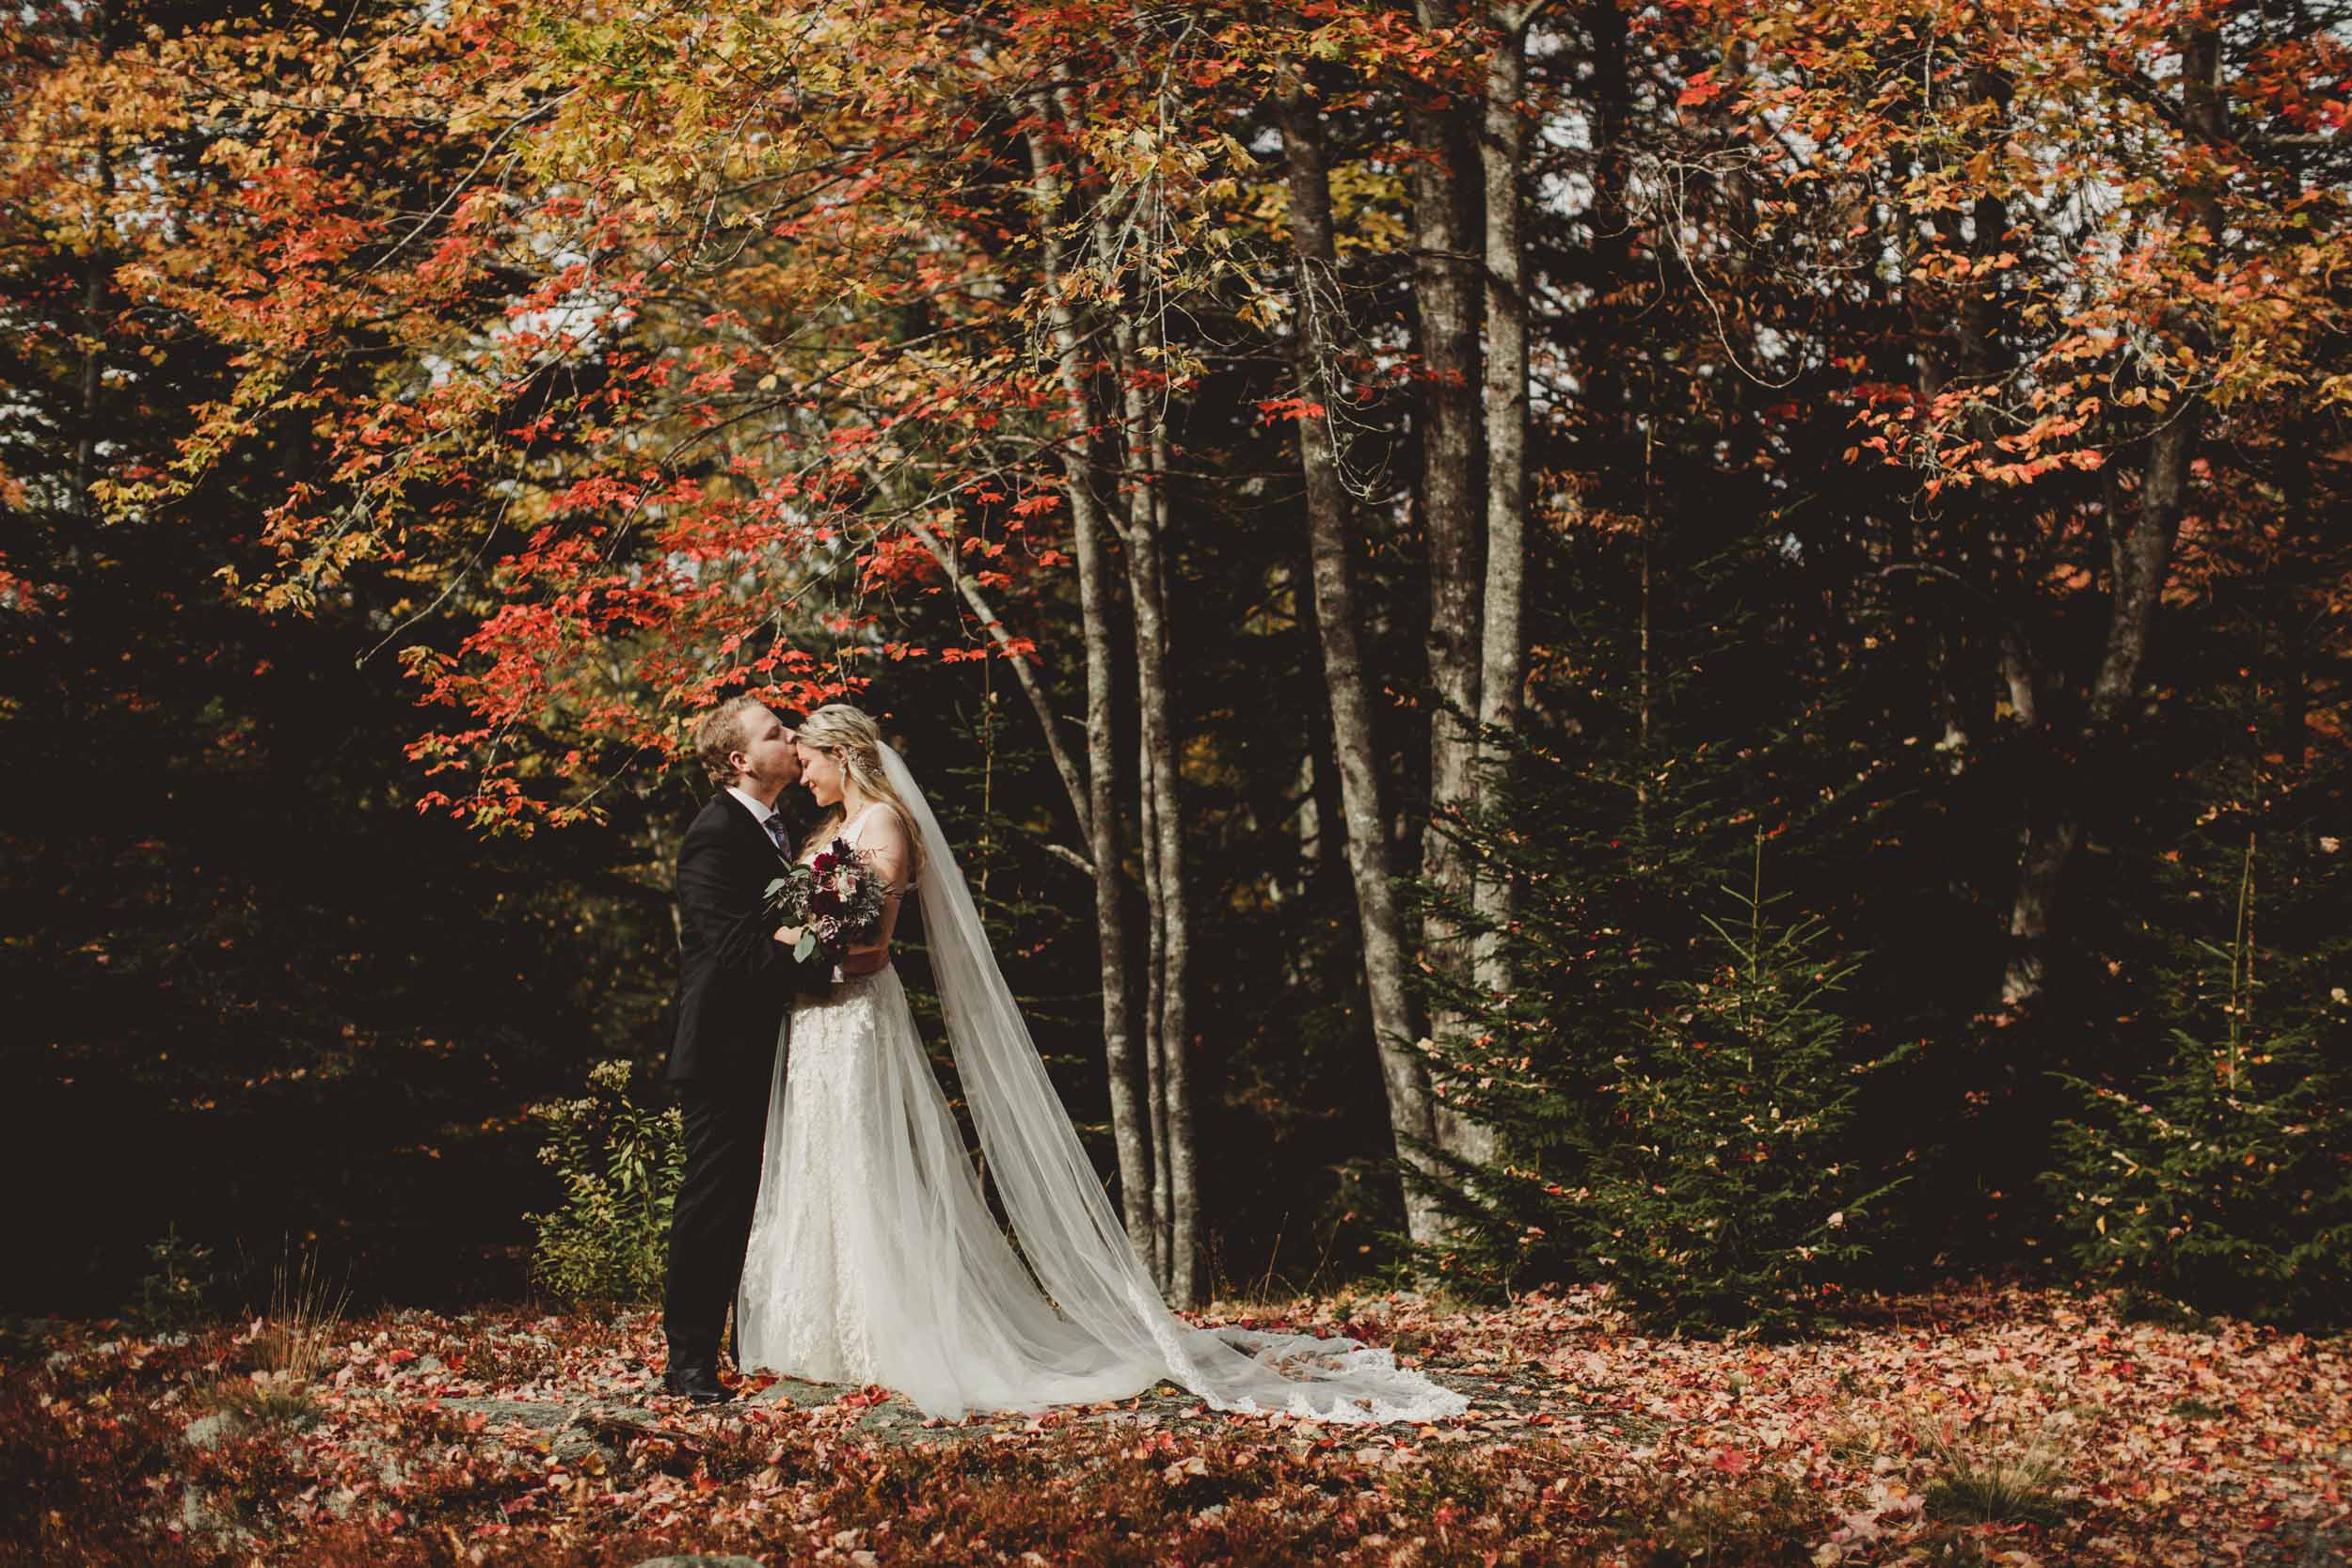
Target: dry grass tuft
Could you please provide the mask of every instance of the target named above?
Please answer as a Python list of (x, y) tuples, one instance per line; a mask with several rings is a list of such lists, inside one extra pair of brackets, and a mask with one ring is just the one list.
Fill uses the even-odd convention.
[(325, 1364), (342, 1324), (349, 1298), (348, 1288), (330, 1288), (318, 1273), (315, 1254), (306, 1250), (297, 1261), (282, 1261), (274, 1269), (271, 1300), (253, 1350), (261, 1370), (280, 1374), (297, 1385), (312, 1380)]
[(1929, 1444), (1927, 1451), (1940, 1473), (1924, 1493), (1927, 1511), (1933, 1517), (1963, 1525), (2058, 1525), (2067, 1514), (2056, 1490), (2066, 1475), (2064, 1455), (2041, 1440), (2022, 1449), (1979, 1446), (1942, 1436)]

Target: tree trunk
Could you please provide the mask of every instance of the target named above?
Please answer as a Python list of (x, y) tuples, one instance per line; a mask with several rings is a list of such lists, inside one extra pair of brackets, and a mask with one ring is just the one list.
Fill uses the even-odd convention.
[(1184, 819), (1168, 706), (1169, 644), (1162, 546), (1165, 525), (1166, 441), (1141, 388), (1136, 335), (1131, 319), (1122, 316), (1114, 326), (1115, 370), (1122, 383), (1123, 422), (1129, 471), (1126, 548), (1139, 694), (1143, 844), (1152, 957), (1147, 1026), (1158, 1083), (1154, 1090), (1155, 1175), (1166, 1289), (1179, 1307), (1196, 1304), (1198, 1243), (1189, 1078), (1187, 879), (1183, 832)]
[[(1307, 499), (1314, 615), (1324, 667), (1342, 808), (1340, 823), (1359, 918), (1370, 1013), (1397, 1157), (1408, 1168), (1429, 1168), (1421, 1148), (1436, 1139), (1432, 1104), (1422, 1061), (1410, 1048), (1417, 1036), (1406, 982), (1403, 922), (1393, 891), (1373, 730), (1370, 685), (1359, 655), (1352, 529), (1330, 409), (1343, 395), (1332, 373), (1343, 321), (1331, 229), (1328, 178), (1318, 110), (1301, 92), (1285, 102), (1284, 137), (1298, 279), (1297, 374), (1304, 409), (1295, 424)], [(1408, 1180), (1404, 1193), (1408, 1232), (1417, 1243), (1435, 1241), (1442, 1233), (1442, 1212)]]
[[(2108, 776), (2145, 660), (2153, 620), (2169, 575), (2186, 498), (2190, 467), (2202, 426), (2202, 400), (2187, 392), (2151, 434), (2137, 501), (2126, 510), (2112, 490), (2108, 512), (2112, 592), (2106, 640), (2075, 758), (2066, 765), (2057, 788), (2058, 806), (2044, 819), (2028, 818), (2022, 845), (2018, 883), (2010, 922), (2010, 950), (2000, 988), (2004, 1007), (2025, 1007), (2039, 999), (2046, 984), (2054, 907), (2082, 834), (2083, 812)], [(2225, 143), (2229, 129), (2219, 85), (2219, 34), (2208, 22), (2181, 28), (2183, 119), (2191, 135), (2212, 149)], [(2222, 243), (2217, 198), (2207, 188), (2189, 193), (2191, 210), (2213, 247)]]
[(660, 812), (647, 812), (646, 816), (647, 831), (654, 851), (654, 862), (649, 884), (662, 891), (664, 904), (673, 927), (674, 947), (683, 949), (683, 931), (682, 910), (676, 895), (675, 875), (675, 854), (670, 835), (661, 829)]
[(1150, 745), (1138, 743), (1140, 851), (1147, 915), (1147, 978), (1143, 1021), (1148, 1099), (1152, 1137), (1152, 1221), (1156, 1264), (1155, 1282), (1165, 1294), (1172, 1286), (1174, 1184), (1169, 1112), (1168, 1037), (1165, 1033), (1166, 942), (1156, 816), (1157, 801), (1153, 777), (1158, 760)]
[[(1484, 389), (1487, 464), (1486, 554), (1478, 714), (1483, 726), (1517, 731), (1526, 664), (1524, 627), (1529, 387), (1528, 319), (1519, 192), (1525, 136), (1520, 103), (1524, 88), (1528, 8), (1495, 11), (1486, 85), (1484, 141), (1486, 357)], [(1508, 879), (1488, 877), (1476, 883), (1476, 906), (1483, 927), (1499, 929), (1511, 918), (1511, 886)], [(1477, 958), (1476, 981), (1490, 994), (1508, 990), (1511, 982), (1499, 937), (1482, 937)]]
[(1641, 500), (1637, 522), (1638, 579), (1636, 641), (1635, 792), (1635, 840), (1639, 855), (1650, 851), (1650, 791), (1652, 776), (1651, 747), (1654, 710), (1653, 651), (1654, 616), (1652, 544), (1655, 514), (1654, 482), (1654, 420), (1645, 418)]
[(1088, 446), (1092, 420), (1076, 325), (1062, 291), (1062, 245), (1057, 231), (1061, 206), (1060, 183), (1042, 138), (1046, 103), (1041, 95), (1034, 103), (1041, 128), (1028, 134), (1054, 341), (1073, 444), (1063, 448), (1065, 487), (1072, 513), (1087, 661), (1088, 834), (1098, 911), (1098, 943), (1103, 974), (1103, 1029), (1123, 1216), (1131, 1240), (1156, 1278), (1161, 1271), (1152, 1217), (1151, 1131), (1129, 1025), (1127, 947), (1118, 837), (1117, 778), (1114, 725), (1115, 673), (1105, 520), (1092, 486)]
[[(1922, 407), (1931, 407), (1956, 379), (1970, 388), (1991, 386), (2002, 373), (2000, 270), (1983, 265), (1963, 285), (1956, 300), (1921, 289), (1910, 294), (1917, 381)], [(1935, 710), (1944, 729), (1938, 744), (1948, 775), (1964, 773), (1987, 713), (1985, 640), (1964, 620), (1949, 619), (1937, 632), (1932, 658)], [(1981, 592), (1996, 615), (2003, 615), (2002, 530), (2015, 511), (1990, 506), (1984, 485), (1973, 484), (1944, 489), (1923, 529), (1966, 572), (1972, 562), (1980, 568), (1956, 580), (1963, 591)], [(1979, 198), (1970, 214), (1973, 235), (1964, 239), (1958, 208), (1937, 213), (1935, 247), (1947, 252), (1965, 247), (1975, 262), (1987, 263), (1999, 254), (2010, 224), (2006, 204), (1994, 197)], [(2026, 652), (2019, 627), (2005, 623), (1998, 628), (2000, 677), (2011, 688), (2013, 712), (2032, 736), (2030, 706), (2013, 701)], [(1968, 90), (1976, 103), (2005, 110), (2012, 89), (2006, 78), (1981, 70), (1970, 74)], [(1990, 405), (1979, 402), (1968, 411), (1967, 433), (1980, 455), (1992, 452), (2000, 431)], [(1915, 231), (1908, 250), (1915, 259), (1930, 246)], [(1915, 263), (1906, 261), (1902, 273), (1912, 277)], [(2029, 815), (2036, 802), (2023, 802)]]
[[(1593, 504), (1601, 511), (1632, 512), (1638, 518), (1637, 660), (1634, 857), (1642, 855), (1649, 836), (1656, 778), (1650, 745), (1657, 706), (1653, 553), (1658, 517), (1652, 471), (1656, 443), (1657, 366), (1651, 363), (1644, 377), (1646, 396), (1636, 423), (1627, 370), (1609, 346), (1622, 341), (1630, 311), (1623, 300), (1635, 287), (1634, 220), (1629, 199), (1632, 96), (1627, 12), (1618, 0), (1590, 0), (1580, 12), (1592, 49), (1589, 79), (1593, 191), (1586, 215), (1592, 301), (1580, 310), (1575, 335), (1585, 351), (1578, 369), (1585, 422), (1592, 431)], [(1638, 493), (1629, 481), (1637, 460), (1641, 467)]]
[[(1605, 442), (1614, 442), (1628, 458), (1633, 430), (1628, 419), (1626, 377), (1610, 346), (1622, 341), (1625, 321), (1631, 313), (1618, 296), (1633, 285), (1634, 217), (1630, 207), (1633, 66), (1629, 57), (1629, 20), (1621, 0), (1591, 0), (1582, 12), (1592, 46), (1591, 85), (1594, 189), (1589, 210), (1594, 301), (1581, 314), (1587, 356), (1582, 368), (1591, 388), (1588, 397)], [(1605, 458), (1617, 456), (1604, 446)]]
[[(1194, 1104), (1189, 1069), (1195, 1041), (1189, 1026), (1189, 883), (1184, 839), (1181, 779), (1167, 705), (1166, 680), (1150, 682), (1142, 692), (1147, 729), (1157, 734), (1153, 784), (1162, 879), (1165, 972), (1160, 1029), (1169, 1044), (1168, 1076), (1171, 1248), (1170, 1289), (1175, 1306), (1189, 1307), (1199, 1303), (1200, 1219)], [(1171, 470), (1164, 419), (1154, 418), (1150, 429), (1152, 600), (1158, 659), (1165, 673), (1168, 642), (1166, 628), (1172, 625), (1160, 545), (1168, 537), (1168, 477)]]
[(2147, 651), (2154, 614), (2167, 579), (2185, 500), (2189, 466), (2201, 422), (2199, 406), (2191, 401), (2152, 436), (2139, 495), (2127, 518), (2109, 516), (2112, 593), (2106, 643), (2074, 759), (2053, 765), (2054, 809), (2029, 815), (2022, 838), (2018, 882), (2009, 925), (2010, 950), (2000, 992), (2004, 1007), (2024, 1007), (2037, 1000), (2045, 987), (2055, 906), (2063, 879), (2081, 839), (2083, 810), (2107, 778)]
[[(1475, 485), (1481, 441), (1478, 290), (1474, 284), (1470, 210), (1480, 175), (1453, 106), (1438, 103), (1412, 111), (1412, 137), (1422, 155), (1411, 165), (1415, 301), (1422, 377), (1419, 438), (1430, 595), (1427, 644), (1431, 682), (1442, 705), (1433, 710), (1430, 733), (1430, 827), (1422, 835), (1422, 874), (1448, 897), (1470, 905), (1474, 899), (1470, 856), (1434, 823), (1467, 807), (1475, 792), (1476, 738), (1470, 717), (1479, 713), (1483, 624), (1485, 511)], [(1453, 920), (1439, 911), (1423, 920), (1422, 943), (1427, 963), (1449, 977), (1469, 979), (1473, 960)], [(1482, 1162), (1493, 1155), (1491, 1135), (1444, 1105), (1440, 1092), (1436, 1109), (1438, 1143), (1450, 1152)], [(1425, 30), (1457, 26), (1461, 19), (1454, 0), (1417, 0), (1418, 20)], [(1442, 1014), (1430, 1022), (1433, 1037), (1458, 1033), (1463, 1021)]]
[[(1145, 884), (1151, 925), (1146, 1028), (1153, 1108), (1155, 1213), (1162, 1288), (1179, 1307), (1197, 1304), (1198, 1212), (1188, 1056), (1188, 881), (1184, 841), (1184, 819), (1168, 704), (1171, 641), (1163, 549), (1168, 529), (1166, 431), (1145, 388), (1141, 336), (1130, 294), (1112, 303), (1112, 371), (1119, 388), (1127, 522), (1123, 532), (1135, 641)], [(1105, 265), (1123, 251), (1106, 208), (1097, 205), (1091, 225), (1096, 255)], [(1139, 197), (1132, 230), (1146, 236), (1134, 250), (1146, 254), (1158, 219), (1147, 195)], [(1077, 109), (1067, 87), (1057, 89), (1066, 120), (1074, 123)]]

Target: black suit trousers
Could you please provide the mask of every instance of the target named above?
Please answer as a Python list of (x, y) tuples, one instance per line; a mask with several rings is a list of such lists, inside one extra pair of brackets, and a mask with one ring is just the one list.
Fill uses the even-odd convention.
[(663, 1312), (670, 1369), (715, 1366), (723, 1323), (739, 1284), (759, 1184), (769, 1103), (768, 1085), (691, 1079), (675, 1084), (683, 1115), (685, 1167), (673, 1215)]

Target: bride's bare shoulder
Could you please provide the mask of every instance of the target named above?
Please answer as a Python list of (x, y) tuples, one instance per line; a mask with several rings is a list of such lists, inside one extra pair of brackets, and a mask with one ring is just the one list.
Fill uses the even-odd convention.
[(888, 800), (876, 801), (862, 814), (856, 827), (855, 846), (860, 854), (890, 873), (893, 880), (901, 880), (914, 839), (904, 814)]

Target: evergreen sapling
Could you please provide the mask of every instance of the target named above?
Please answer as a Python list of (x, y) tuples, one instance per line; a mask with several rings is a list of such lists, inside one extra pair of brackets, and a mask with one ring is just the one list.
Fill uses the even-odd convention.
[(1595, 1148), (1579, 1199), (1593, 1260), (1629, 1307), (1652, 1327), (1672, 1331), (1794, 1333), (1815, 1324), (1868, 1249), (1866, 1237), (1877, 1203), (1904, 1179), (1879, 1182), (1854, 1160), (1850, 1138), (1862, 1076), (1907, 1053), (1905, 1047), (1874, 1060), (1856, 1059), (1850, 1024), (1832, 1006), (1857, 961), (1828, 957), (1825, 925), (1816, 917), (1779, 923), (1762, 888), (1760, 834), (1752, 887), (1726, 890), (1740, 906), (1733, 921), (1706, 920), (1723, 958), (1708, 980), (1673, 980), (1644, 1040), (1613, 1062), (1615, 1114)]

